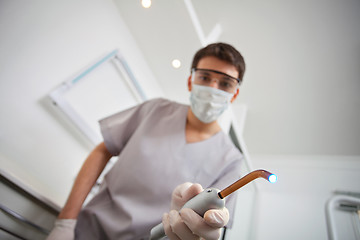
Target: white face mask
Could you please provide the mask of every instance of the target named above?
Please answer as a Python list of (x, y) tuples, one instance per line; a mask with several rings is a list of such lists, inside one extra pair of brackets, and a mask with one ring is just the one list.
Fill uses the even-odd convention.
[(218, 119), (223, 112), (227, 109), (233, 96), (233, 94), (211, 87), (193, 84), (190, 98), (191, 106), (192, 111), (199, 120), (205, 123), (209, 123), (214, 121)]

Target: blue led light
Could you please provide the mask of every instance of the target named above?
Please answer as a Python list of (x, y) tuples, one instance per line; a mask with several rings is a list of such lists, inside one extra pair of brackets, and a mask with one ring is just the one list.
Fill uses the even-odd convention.
[(275, 183), (277, 180), (277, 176), (275, 174), (271, 174), (268, 178), (269, 182), (271, 183)]

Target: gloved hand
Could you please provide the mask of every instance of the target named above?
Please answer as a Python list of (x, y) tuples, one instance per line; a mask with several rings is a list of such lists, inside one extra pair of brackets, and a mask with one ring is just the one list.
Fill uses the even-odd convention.
[(55, 225), (54, 227), (48, 236), (46, 240), (74, 240), (74, 230), (75, 232), (76, 219), (58, 219), (55, 221)]
[(190, 199), (204, 190), (200, 184), (185, 183), (176, 187), (172, 195), (171, 210), (169, 213), (165, 213), (162, 220), (165, 232), (169, 239), (173, 240), (177, 240), (181, 239), (185, 240), (192, 239), (198, 239), (202, 238), (208, 240), (218, 240), (221, 233), (221, 228), (227, 224), (229, 220), (229, 213), (227, 208), (209, 210), (205, 213), (203, 218), (191, 209), (187, 208), (180, 210), (183, 205)]

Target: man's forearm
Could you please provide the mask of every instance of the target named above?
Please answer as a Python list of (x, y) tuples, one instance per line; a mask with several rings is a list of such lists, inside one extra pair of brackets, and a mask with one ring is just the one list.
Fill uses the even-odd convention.
[(107, 163), (112, 156), (108, 151), (103, 143), (101, 143), (92, 151), (84, 163), (76, 179), (70, 194), (66, 203), (59, 215), (58, 218), (63, 219), (76, 219), (88, 194), (98, 178), (105, 167)]

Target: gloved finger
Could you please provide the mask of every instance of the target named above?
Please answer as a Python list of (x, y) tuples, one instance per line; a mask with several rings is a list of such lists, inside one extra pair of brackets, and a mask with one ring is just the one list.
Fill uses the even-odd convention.
[(221, 228), (225, 226), (228, 223), (229, 219), (229, 212), (227, 208), (225, 207), (221, 209), (212, 209), (205, 212), (204, 217), (205, 222), (210, 226), (216, 228)]
[(185, 208), (180, 211), (180, 215), (185, 224), (187, 225), (191, 232), (192, 232), (196, 235), (207, 240), (218, 240), (220, 236), (221, 230), (220, 232), (220, 228), (215, 228), (207, 224), (203, 218), (191, 209), (187, 208)]
[(181, 239), (187, 240), (194, 239), (199, 239), (199, 237), (193, 234), (191, 231), (184, 222), (183, 222), (181, 217), (177, 211), (174, 210), (169, 213), (169, 219), (171, 228), (173, 232), (174, 233)]
[(200, 184), (194, 183), (196, 184), (193, 184), (187, 189), (183, 192), (183, 196), (184, 204), (189, 200), (200, 193), (204, 190), (202, 186)]
[(74, 238), (74, 233), (76, 222), (77, 222), (76, 219), (57, 219), (55, 222), (54, 227), (46, 239), (49, 240), (73, 240)]
[(189, 182), (185, 182), (185, 183), (179, 185), (173, 190), (172, 195), (171, 206), (171, 210), (180, 210), (182, 201), (182, 196), (185, 191), (193, 184)]
[(169, 215), (170, 214), (166, 213), (163, 215), (162, 222), (164, 229), (164, 231), (167, 237), (171, 240), (181, 240), (172, 230), (170, 224), (170, 220)]
[(200, 184), (194, 184), (187, 182), (177, 186), (174, 190), (172, 194), (171, 209), (174, 210), (180, 210), (183, 205), (190, 199), (198, 194), (204, 190)]

